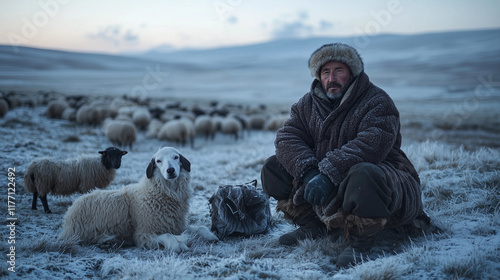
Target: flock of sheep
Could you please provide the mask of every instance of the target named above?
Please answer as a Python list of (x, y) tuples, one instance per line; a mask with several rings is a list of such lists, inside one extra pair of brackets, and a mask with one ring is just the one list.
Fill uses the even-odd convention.
[(193, 147), (195, 136), (199, 136), (209, 139), (213, 139), (217, 133), (230, 135), (236, 139), (243, 137), (243, 130), (278, 130), (289, 115), (287, 111), (276, 110), (272, 112), (264, 105), (223, 104), (219, 102), (211, 102), (201, 103), (172, 101), (158, 98), (156, 99), (140, 100), (136, 98), (122, 97), (103, 97), (64, 95), (51, 92), (43, 92), (33, 95), (13, 93), (1, 93), (0, 100), (0, 117), (4, 116), (11, 108), (24, 105), (29, 106), (46, 106), (46, 116), (50, 118), (67, 120), (82, 125), (102, 126), (105, 135), (114, 145), (131, 148), (136, 139), (138, 131), (143, 131), (148, 138), (156, 138), (184, 145), (189, 144)]
[[(41, 200), (45, 213), (51, 213), (47, 200), (47, 195), (69, 195), (75, 193), (87, 193), (75, 202), (65, 216), (62, 238), (76, 235), (84, 241), (97, 234), (93, 226), (89, 227), (87, 220), (78, 219), (90, 217), (94, 214), (100, 217), (103, 230), (103, 242), (114, 236), (128, 238), (134, 235), (134, 243), (141, 247), (163, 247), (177, 251), (187, 249), (185, 238), (182, 234), (187, 228), (208, 241), (219, 240), (205, 227), (194, 228), (184, 225), (187, 211), (179, 213), (158, 213), (154, 211), (140, 211), (145, 205), (135, 205), (134, 199), (147, 191), (156, 194), (136, 201), (152, 201), (155, 210), (160, 203), (153, 198), (160, 193), (164, 204), (160, 209), (171, 209), (174, 204), (187, 201), (186, 196), (171, 203), (175, 197), (169, 189), (177, 190), (182, 188), (164, 187), (173, 184), (189, 183), (189, 162), (173, 148), (162, 148), (153, 157), (144, 177), (140, 182), (117, 190), (90, 192), (95, 189), (104, 189), (110, 184), (121, 164), (121, 158), (128, 152), (115, 147), (110, 147), (99, 152), (99, 156), (83, 156), (61, 160), (53, 158), (37, 158), (30, 162), (23, 177), (26, 191), (33, 194), (32, 209), (37, 209), (37, 199)], [(107, 97), (66, 95), (50, 92), (39, 92), (38, 94), (4, 93), (0, 91), (0, 117), (4, 117), (12, 109), (19, 106), (45, 106), (45, 116), (52, 119), (63, 119), (79, 125), (101, 127), (105, 135), (112, 143), (121, 147), (132, 147), (137, 138), (137, 133), (145, 133), (145, 136), (184, 145), (189, 144), (193, 147), (195, 136), (213, 139), (217, 133), (229, 135), (237, 140), (243, 136), (244, 130), (278, 130), (288, 117), (288, 112), (284, 111), (271, 112), (265, 105), (244, 105), (224, 104), (217, 102), (180, 102), (158, 99), (141, 100), (127, 97)], [(91, 206), (102, 200), (101, 207), (108, 207), (111, 213), (125, 213), (125, 219), (133, 212), (136, 217), (125, 223), (115, 214), (94, 213)], [(115, 200), (120, 195), (127, 203), (115, 205)], [(115, 232), (119, 224), (127, 228), (125, 233)], [(176, 230), (171, 224), (180, 223), (181, 229)], [(156, 171), (150, 166), (166, 165)], [(155, 229), (161, 226), (162, 235), (158, 235)], [(115, 208), (126, 207), (128, 211), (119, 211)], [(161, 222), (156, 216), (170, 220)], [(140, 226), (146, 222), (152, 225)], [(88, 231), (91, 237), (86, 237)]]

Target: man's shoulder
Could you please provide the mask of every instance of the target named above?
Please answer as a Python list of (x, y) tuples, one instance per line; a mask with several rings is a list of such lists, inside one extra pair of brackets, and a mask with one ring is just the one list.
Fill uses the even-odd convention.
[(389, 95), (385, 90), (370, 82), (369, 86), (366, 89), (366, 96), (369, 96), (376, 99), (386, 99), (392, 101), (392, 99)]
[(293, 106), (295, 107), (302, 106), (306, 106), (306, 105), (311, 103), (313, 98), (312, 99), (313, 93), (312, 91), (309, 91), (300, 98), (299, 99)]

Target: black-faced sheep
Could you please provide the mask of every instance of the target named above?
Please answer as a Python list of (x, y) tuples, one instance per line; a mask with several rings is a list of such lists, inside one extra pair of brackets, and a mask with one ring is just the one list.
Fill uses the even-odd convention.
[(119, 120), (109, 120), (105, 121), (104, 128), (106, 136), (112, 143), (119, 146), (123, 146), (132, 148), (133, 143), (136, 141), (136, 129), (133, 123), (129, 121)]
[(60, 160), (48, 158), (39, 158), (32, 161), (28, 166), (24, 176), (24, 186), (27, 191), (33, 194), (32, 209), (36, 209), (37, 199), (39, 197), (46, 213), (51, 213), (47, 201), (47, 193), (58, 195), (69, 195), (77, 192), (82, 193), (86, 193), (96, 188), (104, 188), (108, 186), (115, 177), (116, 171), (121, 165), (121, 159), (127, 152), (114, 147), (110, 147), (103, 151), (98, 151), (102, 156), (81, 156), (74, 159)]

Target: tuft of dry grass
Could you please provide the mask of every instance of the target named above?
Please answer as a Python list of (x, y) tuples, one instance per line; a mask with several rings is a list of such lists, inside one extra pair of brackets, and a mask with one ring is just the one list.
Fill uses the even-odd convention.
[(78, 251), (79, 245), (78, 246), (79, 241), (78, 237), (71, 238), (66, 240), (60, 240), (55, 237), (43, 236), (32, 244), (23, 244), (22, 247), (26, 247), (22, 250), (27, 250), (33, 252), (31, 253), (36, 253), (55, 252), (63, 254), (74, 254)]

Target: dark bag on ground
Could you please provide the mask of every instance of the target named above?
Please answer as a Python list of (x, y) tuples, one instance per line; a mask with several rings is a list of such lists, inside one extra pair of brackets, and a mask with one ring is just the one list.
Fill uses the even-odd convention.
[(212, 223), (211, 229), (217, 237), (221, 240), (230, 235), (238, 235), (249, 236), (266, 232), (271, 224), (271, 215), (269, 201), (268, 197), (260, 190), (256, 189), (257, 179), (242, 185), (228, 185), (220, 186), (216, 192), (209, 200), (210, 212)]

